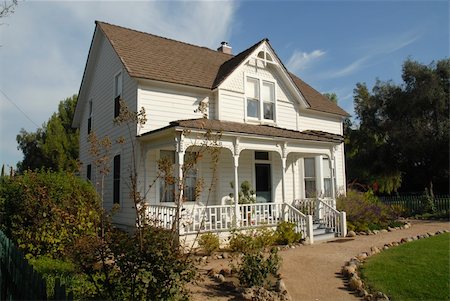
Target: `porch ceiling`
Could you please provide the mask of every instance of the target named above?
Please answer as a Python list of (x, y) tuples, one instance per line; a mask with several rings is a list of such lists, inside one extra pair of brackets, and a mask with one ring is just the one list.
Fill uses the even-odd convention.
[(142, 134), (140, 137), (149, 136), (165, 130), (167, 129), (180, 127), (185, 129), (208, 130), (225, 133), (231, 133), (246, 134), (272, 138), (284, 138), (301, 140), (327, 142), (335, 144), (339, 144), (342, 143), (344, 139), (342, 135), (334, 134), (321, 131), (307, 130), (302, 132), (293, 130), (286, 129), (268, 125), (257, 125), (234, 122), (199, 118), (201, 119), (196, 119), (180, 120), (171, 122), (169, 126)]

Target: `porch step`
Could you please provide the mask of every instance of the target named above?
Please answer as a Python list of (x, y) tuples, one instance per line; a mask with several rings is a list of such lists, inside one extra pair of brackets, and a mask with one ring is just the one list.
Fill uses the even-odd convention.
[(314, 241), (322, 241), (334, 239), (336, 236), (336, 234), (322, 224), (320, 223), (314, 223), (313, 226), (313, 231)]

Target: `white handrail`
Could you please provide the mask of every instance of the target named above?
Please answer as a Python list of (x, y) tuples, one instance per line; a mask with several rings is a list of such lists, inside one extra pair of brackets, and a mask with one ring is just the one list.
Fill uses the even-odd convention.
[(287, 220), (295, 224), (295, 229), (297, 233), (301, 233), (302, 234), (302, 238), (305, 238), (309, 236), (308, 225), (308, 220), (307, 216), (291, 205), (286, 203), (287, 209), (288, 207), (287, 216)]
[(327, 228), (329, 228), (340, 236), (342, 232), (341, 225), (340, 216), (340, 212), (331, 206), (326, 202), (323, 200), (318, 198), (317, 201), (318, 203), (319, 215), (322, 223), (323, 222)]

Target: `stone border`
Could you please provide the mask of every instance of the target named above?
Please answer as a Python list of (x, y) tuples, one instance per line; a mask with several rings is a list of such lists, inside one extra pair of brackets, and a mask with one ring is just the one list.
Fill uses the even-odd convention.
[(353, 231), (348, 231), (347, 236), (348, 237), (354, 237), (358, 235), (375, 235), (381, 233), (386, 233), (391, 232), (397, 230), (405, 229), (409, 229), (411, 227), (411, 223), (409, 222), (404, 222), (406, 223), (402, 226), (398, 227), (388, 227), (387, 229), (375, 230), (370, 230), (357, 232)]
[(446, 229), (444, 230), (440, 230), (434, 233), (430, 232), (420, 235), (402, 238), (399, 242), (386, 243), (381, 249), (375, 246), (372, 246), (369, 252), (363, 252), (352, 258), (342, 267), (341, 273), (346, 280), (347, 280), (346, 285), (350, 291), (354, 291), (356, 295), (367, 301), (390, 300), (388, 296), (382, 292), (378, 291), (372, 293), (368, 291), (368, 287), (364, 283), (358, 274), (358, 269), (365, 261), (369, 257), (376, 254), (395, 246), (416, 240), (430, 237), (436, 235), (450, 232), (450, 231)]

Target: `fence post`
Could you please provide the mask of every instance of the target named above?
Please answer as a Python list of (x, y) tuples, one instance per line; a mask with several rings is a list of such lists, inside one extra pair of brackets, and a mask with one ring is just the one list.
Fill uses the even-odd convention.
[(346, 237), (347, 233), (346, 213), (347, 212), (341, 211), (340, 213), (340, 223), (341, 233), (341, 237)]
[(313, 219), (313, 216), (311, 215), (307, 215), (307, 234), (309, 238), (309, 243), (312, 244), (314, 243)]

